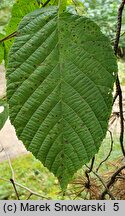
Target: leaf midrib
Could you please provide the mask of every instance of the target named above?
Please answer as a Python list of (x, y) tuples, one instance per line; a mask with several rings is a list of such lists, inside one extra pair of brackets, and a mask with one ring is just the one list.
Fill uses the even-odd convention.
[[(65, 158), (64, 149), (64, 143), (65, 145), (64, 140), (64, 132), (63, 134), (64, 128), (64, 122), (63, 111), (63, 107), (62, 92), (62, 86), (63, 76), (61, 66), (62, 61), (61, 57), (60, 46), (60, 33), (59, 35), (60, 31), (59, 32), (60, 24), (60, 13), (58, 10), (57, 23), (57, 31), (58, 45), (57, 44), (58, 49), (59, 59), (58, 58), (59, 63), (59, 67), (60, 79), (60, 99), (61, 109), (61, 113), (62, 125), (61, 123), (62, 131), (62, 149), (63, 155), (62, 159), (63, 169), (62, 167), (63, 171), (62, 173), (64, 173), (64, 169), (66, 169), (64, 165)], [(63, 177), (63, 174), (62, 175)]]

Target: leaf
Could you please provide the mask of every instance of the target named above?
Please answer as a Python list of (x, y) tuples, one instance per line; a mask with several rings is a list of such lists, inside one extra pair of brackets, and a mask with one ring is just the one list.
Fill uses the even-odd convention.
[(4, 51), (3, 44), (0, 43), (0, 63), (1, 65), (3, 58), (4, 60)]
[[(4, 58), (4, 54), (5, 48), (4, 42), (0, 42), (0, 64), (1, 64)], [(0, 40), (3, 40), (1, 39), (5, 36), (4, 35), (0, 33)]]
[[(37, 4), (36, 0), (17, 0), (13, 7), (12, 12), (11, 18), (9, 23), (6, 29), (6, 34), (7, 36), (11, 34), (16, 31), (19, 24), (23, 17), (28, 13), (34, 11), (34, 10), (39, 8), (38, 3)], [(5, 43), (6, 53), (8, 54), (9, 51), (14, 41), (14, 38), (10, 38), (12, 39), (6, 41)], [(5, 60), (7, 64), (7, 59), (5, 59)]]
[(18, 35), (11, 49), (9, 56), (9, 63), (7, 73), (7, 96), (9, 104), (11, 122), (15, 127), (18, 138), (22, 140), (29, 151), (30, 151), (58, 178), (62, 188), (65, 189), (68, 183), (71, 179), (74, 173), (92, 158), (98, 151), (101, 143), (105, 136), (112, 105), (112, 93), (115, 76), (117, 69), (116, 60), (108, 40), (100, 31), (99, 27), (92, 21), (84, 17), (65, 12), (58, 16), (56, 7), (49, 7), (46, 9), (41, 9), (27, 15), (20, 24), (18, 31)]
[(12, 12), (12, 16), (7, 29), (7, 33), (11, 33), (15, 31), (16, 31), (17, 28), (19, 23), (24, 16), (28, 13), (35, 10), (35, 9), (39, 8), (38, 3), (37, 4), (36, 0), (17, 0), (13, 7)]
[(4, 100), (0, 99), (0, 130), (1, 130), (5, 123), (8, 117), (8, 105)]
[[(10, 18), (11, 14), (11, 9), (13, 0), (6, 1), (2, 0), (1, 0), (0, 5), (0, 40), (4, 38), (5, 36), (5, 27), (7, 24)], [(0, 63), (2, 62), (5, 56), (4, 54), (5, 48), (4, 43), (2, 42), (0, 42)]]
[(4, 43), (0, 43), (0, 63), (1, 65), (3, 58), (4, 60)]
[(67, 0), (60, 0), (58, 1), (59, 3), (58, 2), (59, 9), (59, 13), (61, 13), (65, 11), (66, 10)]

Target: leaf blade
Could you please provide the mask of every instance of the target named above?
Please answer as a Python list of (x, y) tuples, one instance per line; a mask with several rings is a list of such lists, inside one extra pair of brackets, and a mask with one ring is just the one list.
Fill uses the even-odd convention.
[(102, 140), (105, 136), (108, 124), (108, 120), (111, 110), (113, 85), (115, 80), (115, 73), (117, 69), (115, 58), (112, 50), (106, 37), (102, 35), (98, 26), (88, 19), (80, 16), (63, 13), (58, 17), (57, 8), (53, 8), (43, 9), (30, 14), (24, 18), (20, 25), (15, 43), (11, 50), (9, 64), (7, 73), (8, 81), (7, 95), (10, 108), (10, 118), (16, 129), (17, 135), (24, 143), (29, 150), (52, 172), (57, 176), (63, 189), (65, 188), (73, 175), (82, 165), (86, 163), (97, 153)]

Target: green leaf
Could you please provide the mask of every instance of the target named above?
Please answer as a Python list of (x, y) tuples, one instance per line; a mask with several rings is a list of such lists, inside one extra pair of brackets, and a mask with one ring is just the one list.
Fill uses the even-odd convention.
[[(1, 64), (4, 58), (4, 54), (5, 48), (4, 42), (0, 42), (0, 64)], [(0, 40), (2, 40), (2, 38), (6, 37), (4, 35), (0, 33)]]
[(17, 0), (13, 7), (12, 11), (12, 15), (11, 19), (7, 28), (7, 32), (8, 34), (13, 32), (17, 30), (18, 25), (22, 18), (28, 13), (35, 10), (35, 9), (39, 8), (38, 3), (37, 4), (36, 0)]
[(65, 11), (66, 10), (67, 0), (59, 0), (58, 3), (59, 1), (58, 7), (59, 5), (59, 13), (61, 13)]
[[(7, 36), (11, 34), (16, 31), (19, 24), (19, 23), (26, 14), (30, 12), (34, 11), (34, 10), (39, 8), (38, 3), (37, 4), (36, 0), (17, 0), (13, 7), (12, 12), (11, 18), (9, 23), (6, 29), (6, 34)], [(5, 43), (6, 53), (8, 54), (9, 51), (14, 41), (14, 38), (10, 38), (12, 39), (6, 41)], [(7, 59), (5, 59), (5, 60), (7, 64)]]
[(3, 58), (4, 60), (4, 51), (3, 44), (0, 44), (0, 63), (1, 65)]
[(0, 43), (0, 63), (1, 65), (3, 58), (4, 60), (4, 43)]
[(11, 49), (9, 56), (9, 63), (7, 73), (7, 94), (10, 110), (10, 118), (12, 123), (15, 127), (18, 138), (22, 140), (29, 151), (30, 151), (58, 178), (62, 188), (65, 189), (68, 183), (71, 179), (74, 173), (92, 158), (98, 151), (101, 143), (106, 134), (109, 116), (110, 116), (112, 104), (112, 93), (115, 76), (117, 69), (116, 60), (108, 40), (100, 31), (99, 27), (92, 21), (84, 17), (71, 14), (67, 12), (63, 13), (58, 17), (57, 7), (48, 7), (48, 9), (41, 9), (27, 15), (20, 24), (18, 31), (18, 35)]
[(4, 100), (0, 99), (0, 128), (1, 130), (4, 125), (8, 117), (8, 105)]

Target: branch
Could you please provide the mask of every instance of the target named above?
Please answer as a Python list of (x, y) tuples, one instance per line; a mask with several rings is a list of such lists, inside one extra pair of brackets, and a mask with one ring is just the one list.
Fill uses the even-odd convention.
[(85, 171), (85, 174), (87, 178), (87, 182), (85, 183), (85, 187), (89, 189), (91, 185), (90, 184), (90, 179), (89, 174), (92, 170), (94, 165), (95, 157), (93, 157), (91, 163), (91, 165), (88, 170)]
[(92, 170), (92, 172), (99, 180), (102, 184), (104, 187), (106, 191), (107, 189), (107, 194), (112, 198), (110, 199), (115, 200), (114, 196), (112, 194), (108, 188), (107, 187), (107, 186), (103, 180), (96, 172)]
[(11, 34), (7, 36), (0, 40), (0, 44), (1, 43), (12, 38), (16, 36), (16, 31)]
[(33, 194), (31, 193), (30, 193), (26, 200), (29, 200)]
[(122, 1), (118, 10), (118, 16), (117, 25), (117, 29), (116, 36), (114, 44), (114, 50), (116, 56), (118, 51), (118, 46), (120, 38), (121, 31), (122, 19), (122, 15), (124, 7), (125, 1), (125, 0), (122, 0)]
[(45, 7), (50, 1), (51, 0), (47, 0), (43, 5), (42, 3), (42, 7)]
[(108, 130), (110, 134), (111, 141), (111, 145), (110, 150), (106, 158), (102, 161), (101, 162), (97, 168), (96, 171), (97, 173), (99, 169), (102, 164), (107, 161), (111, 154), (113, 147), (113, 143), (114, 143), (113, 139), (112, 132)]
[(20, 200), (19, 196), (15, 183), (13, 179), (10, 179), (10, 181), (12, 184), (16, 195), (18, 200)]
[[(26, 191), (30, 192), (30, 194), (40, 197), (43, 199), (50, 200), (50, 198), (48, 198), (37, 193), (28, 188), (29, 187), (23, 186), (23, 185), (18, 183), (14, 181), (14, 184), (17, 186), (21, 187), (21, 188), (26, 190)], [(4, 178), (0, 177), (0, 181), (1, 180), (11, 183), (9, 182), (11, 181)]]
[(114, 183), (118, 174), (124, 169), (125, 169), (125, 165), (124, 165), (121, 167), (114, 173), (113, 174), (111, 177), (111, 178), (106, 187), (106, 188), (102, 193), (100, 197), (101, 201), (102, 200), (106, 197), (105, 196), (107, 193), (109, 189)]
[(10, 158), (8, 154), (2, 144), (0, 143), (3, 151), (4, 151), (8, 161), (10, 169), (12, 174), (11, 173), (12, 177), (10, 179), (11, 184), (12, 183), (16, 196), (18, 200), (20, 200), (19, 197), (19, 196), (15, 183), (14, 184), (15, 175), (12, 165)]
[(12, 177), (11, 177), (14, 181), (15, 177), (15, 176), (14, 172), (10, 158), (8, 154), (3, 146), (1, 142), (0, 143), (1, 147), (1, 151), (0, 152), (3, 151), (4, 151), (5, 154), (8, 162), (9, 164), (10, 169), (12, 174), (11, 173)]
[(33, 195), (46, 199), (51, 199), (46, 197), (45, 197), (33, 191), (25, 186), (23, 186), (23, 185), (16, 182), (15, 179), (15, 175), (12, 165), (11, 161), (9, 156), (4, 148), (0, 142), (1, 146), (1, 151), (4, 151), (8, 161), (10, 169), (12, 174), (11, 173), (12, 177), (11, 176), (10, 180), (5, 179), (1, 177), (0, 176), (0, 180), (3, 180), (10, 183), (10, 181), (13, 186), (17, 199), (19, 200), (19, 196), (16, 186), (18, 186), (28, 191), (29, 193), (30, 191), (30, 194), (28, 198), (27, 199)]
[[(10, 34), (4, 38), (0, 40), (0, 44), (1, 43), (14, 37), (15, 37), (17, 32), (16, 31)], [(47, 0), (43, 5), (42, 3), (42, 7), (45, 7), (50, 1), (51, 0)]]
[[(10, 34), (4, 38), (0, 40), (0, 44), (1, 43), (12, 38), (16, 36), (16, 31)], [(51, 0), (47, 0), (43, 5), (42, 3), (42, 7), (45, 7), (50, 1)]]
[[(118, 96), (119, 96), (119, 103), (120, 119), (120, 143), (122, 151), (122, 152), (125, 158), (125, 152), (123, 144), (124, 136), (124, 121), (123, 110), (123, 106), (122, 99), (123, 101), (122, 92), (119, 79), (118, 75), (117, 73), (116, 84), (116, 93), (114, 97), (113, 103), (113, 105), (115, 101)], [(114, 52), (117, 57), (118, 50), (118, 46), (120, 38), (120, 35), (122, 23), (122, 15), (125, 3), (125, 0), (122, 0), (122, 1), (118, 10), (118, 17), (117, 26), (116, 37), (114, 45)]]
[(94, 165), (95, 159), (95, 155), (92, 159), (90, 168), (89, 169), (87, 172), (90, 173), (92, 170)]

